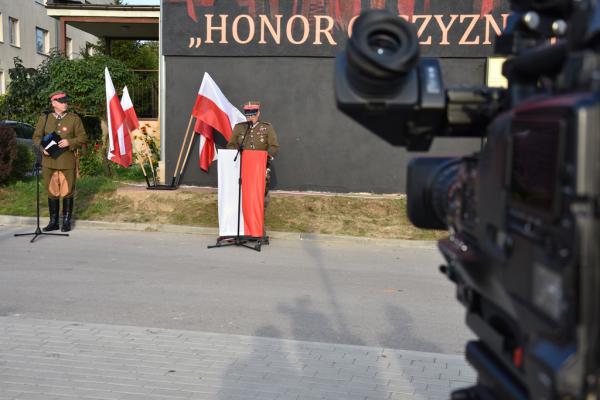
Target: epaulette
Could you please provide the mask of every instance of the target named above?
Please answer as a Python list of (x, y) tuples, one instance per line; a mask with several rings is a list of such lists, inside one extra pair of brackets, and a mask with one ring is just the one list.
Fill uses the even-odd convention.
[(270, 122), (266, 122), (260, 121), (261, 123), (267, 125), (271, 125), (271, 123)]

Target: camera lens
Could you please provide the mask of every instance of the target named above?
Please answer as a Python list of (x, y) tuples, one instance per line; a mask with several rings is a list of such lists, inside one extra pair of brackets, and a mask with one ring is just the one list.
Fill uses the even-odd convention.
[(408, 217), (415, 226), (426, 229), (446, 229), (450, 187), (456, 180), (461, 161), (461, 159), (444, 157), (414, 158), (409, 164), (407, 177)]
[(370, 95), (393, 96), (401, 86), (407, 73), (415, 68), (419, 55), (418, 39), (411, 25), (401, 18), (383, 10), (367, 10), (357, 20), (347, 47), (347, 54), (348, 64), (347, 73), (350, 83), (354, 89), (364, 94)]

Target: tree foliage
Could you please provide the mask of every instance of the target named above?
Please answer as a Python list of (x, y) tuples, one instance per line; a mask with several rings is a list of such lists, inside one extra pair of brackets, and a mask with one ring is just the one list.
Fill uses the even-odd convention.
[(96, 44), (90, 46), (95, 54), (99, 54), (109, 55), (114, 58), (123, 62), (131, 69), (148, 69), (153, 70), (158, 69), (159, 55), (158, 57), (159, 45), (157, 41), (114, 40), (110, 41), (110, 51), (106, 39), (99, 39)]
[(53, 91), (62, 90), (67, 92), (71, 99), (70, 108), (82, 115), (102, 117), (105, 113), (105, 95), (104, 70), (107, 66), (117, 90), (126, 85), (134, 85), (136, 78), (123, 62), (102, 54), (94, 55), (79, 59), (71, 60), (58, 54), (53, 54), (36, 68), (26, 68), (20, 59), (14, 58), (15, 67), (8, 71), (11, 81), (8, 87), (8, 93), (0, 103), (0, 115), (10, 119), (18, 120), (34, 124), (42, 111), (50, 108), (49, 96)]

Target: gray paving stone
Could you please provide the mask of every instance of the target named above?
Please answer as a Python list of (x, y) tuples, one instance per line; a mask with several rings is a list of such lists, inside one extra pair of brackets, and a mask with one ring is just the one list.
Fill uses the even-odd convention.
[(172, 399), (223, 400), (257, 399), (264, 400), (380, 400), (444, 398), (454, 388), (467, 386), (476, 380), (475, 373), (460, 356), (324, 343), (307, 342), (188, 331), (29, 319), (14, 317), (0, 317), (0, 399), (43, 400), (65, 399), (134, 400)]

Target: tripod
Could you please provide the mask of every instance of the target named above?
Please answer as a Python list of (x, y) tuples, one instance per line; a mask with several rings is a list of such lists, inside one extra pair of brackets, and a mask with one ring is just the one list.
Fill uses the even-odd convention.
[(59, 236), (69, 236), (69, 234), (61, 233), (53, 233), (43, 232), (40, 228), (40, 217), (39, 194), (40, 191), (39, 186), (39, 171), (41, 167), (39, 160), (40, 155), (37, 155), (34, 164), (34, 171), (36, 178), (36, 211), (37, 223), (36, 230), (30, 233), (14, 234), (15, 237), (22, 236), (34, 236), (29, 243), (33, 243), (38, 237), (42, 235)]
[[(242, 169), (244, 145), (247, 136), (250, 129), (250, 123), (248, 126), (240, 144), (234, 160), (235, 161), (239, 155), (240, 158), (238, 184), (237, 221), (237, 234), (234, 236), (223, 236), (218, 238), (216, 244), (212, 246), (208, 246), (208, 248), (212, 248), (228, 246), (241, 246), (255, 250), (260, 252), (262, 244), (269, 245), (269, 237), (264, 235), (260, 237), (248, 236), (240, 236), (241, 214), (241, 202), (242, 180)], [(250, 245), (249, 242), (254, 242), (254, 245)]]

